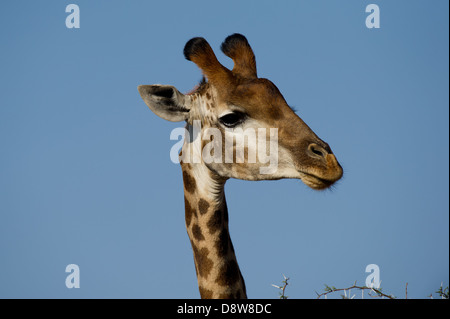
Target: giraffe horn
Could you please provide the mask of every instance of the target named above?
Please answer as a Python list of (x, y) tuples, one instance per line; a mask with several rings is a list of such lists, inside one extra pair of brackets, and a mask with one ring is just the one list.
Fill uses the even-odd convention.
[(227, 86), (225, 85), (234, 79), (232, 72), (222, 65), (217, 59), (212, 49), (207, 41), (201, 37), (196, 37), (188, 41), (185, 46), (183, 51), (186, 59), (193, 62), (198, 66), (209, 81), (218, 88), (223, 88)]
[(220, 47), (223, 53), (229, 57), (234, 61), (234, 67), (232, 71), (233, 73), (243, 77), (252, 79), (257, 78), (257, 73), (255, 55), (246, 38), (246, 37), (241, 34), (236, 33), (227, 37)]

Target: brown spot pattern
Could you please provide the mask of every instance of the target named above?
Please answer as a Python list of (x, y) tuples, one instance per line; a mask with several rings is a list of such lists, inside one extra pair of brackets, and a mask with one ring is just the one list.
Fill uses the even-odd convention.
[(192, 228), (192, 232), (195, 239), (199, 241), (201, 241), (205, 239), (205, 237), (203, 236), (201, 228), (196, 224), (194, 224)]
[(199, 285), (199, 290), (201, 298), (204, 299), (212, 299), (213, 297), (213, 293), (212, 291), (207, 289), (200, 286)]
[(222, 293), (224, 294), (220, 294), (218, 298), (219, 299), (239, 299), (235, 297), (237, 296), (236, 295), (231, 293)]
[(235, 284), (240, 278), (240, 271), (237, 263), (235, 259), (228, 261), (224, 264), (220, 270), (220, 276), (216, 279), (216, 283), (222, 286), (231, 286)]
[(223, 227), (222, 220), (222, 213), (220, 210), (216, 210), (212, 215), (207, 224), (208, 229), (210, 234), (214, 234), (215, 232), (219, 230)]
[(216, 247), (217, 252), (219, 257), (224, 257), (227, 255), (229, 247), (229, 236), (227, 231), (226, 230), (222, 230), (219, 235), (219, 239), (216, 242), (215, 249)]
[(209, 204), (206, 200), (202, 199), (200, 199), (198, 203), (198, 206), (200, 214), (202, 215), (206, 214), (208, 210), (210, 205)]
[(184, 200), (185, 198), (185, 216), (186, 226), (189, 227), (192, 219), (192, 215), (196, 213), (195, 212), (187, 199), (185, 195)]
[(186, 171), (183, 171), (183, 180), (185, 189), (190, 193), (192, 193), (195, 191), (196, 187), (196, 182), (194, 178)]
[(209, 258), (208, 257), (208, 253), (209, 253), (207, 248), (203, 248), (199, 250), (193, 245), (194, 258), (195, 258), (197, 266), (198, 274), (199, 276), (204, 278), (206, 279), (209, 275), (213, 266), (213, 261)]

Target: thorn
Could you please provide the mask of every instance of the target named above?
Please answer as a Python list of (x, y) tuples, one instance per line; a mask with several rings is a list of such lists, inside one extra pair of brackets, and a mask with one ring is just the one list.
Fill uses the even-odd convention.
[(273, 284), (271, 285), (276, 288), (281, 289), (281, 287)]

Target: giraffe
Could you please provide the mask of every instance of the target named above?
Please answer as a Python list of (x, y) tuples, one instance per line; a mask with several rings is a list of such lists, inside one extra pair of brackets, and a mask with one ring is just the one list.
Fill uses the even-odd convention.
[[(201, 83), (189, 93), (183, 94), (171, 85), (139, 85), (138, 90), (143, 100), (154, 113), (165, 120), (186, 122), (186, 134), (180, 154), (180, 161), (184, 185), (185, 219), (186, 227), (192, 248), (200, 296), (204, 299), (234, 299), (247, 298), (245, 284), (230, 237), (228, 222), (228, 212), (224, 189), (226, 181), (230, 178), (246, 180), (273, 180), (285, 178), (301, 179), (307, 186), (317, 190), (326, 189), (342, 177), (343, 170), (327, 143), (321, 140), (289, 106), (278, 89), (271, 81), (257, 76), (255, 55), (246, 38), (240, 34), (231, 34), (221, 45), (221, 51), (235, 62), (232, 71), (222, 65), (205, 39), (200, 37), (193, 38), (187, 42), (184, 48), (184, 57), (198, 66), (204, 75)], [(250, 154), (258, 148), (267, 149), (276, 145), (276, 169), (263, 171), (268, 161), (250, 161)], [(205, 147), (210, 143), (217, 143), (214, 149), (214, 160), (205, 160)], [(251, 128), (258, 131), (258, 143), (251, 143), (251, 134), (247, 134)], [(238, 138), (247, 142), (238, 157)], [(270, 129), (276, 129), (275, 144), (271, 139), (274, 135)], [(226, 151), (231, 151), (231, 158), (225, 158)], [(221, 134), (208, 134), (212, 129)], [(260, 136), (265, 137), (261, 145), (259, 141)]]

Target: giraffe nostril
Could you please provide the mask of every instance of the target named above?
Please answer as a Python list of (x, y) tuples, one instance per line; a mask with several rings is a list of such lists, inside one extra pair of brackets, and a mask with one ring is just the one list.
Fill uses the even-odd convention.
[(313, 153), (322, 157), (325, 155), (321, 152), (321, 151), (314, 148), (312, 150)]
[(326, 149), (314, 143), (313, 143), (308, 146), (309, 154), (310, 156), (315, 157), (325, 158), (329, 153)]

